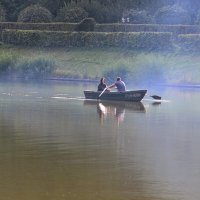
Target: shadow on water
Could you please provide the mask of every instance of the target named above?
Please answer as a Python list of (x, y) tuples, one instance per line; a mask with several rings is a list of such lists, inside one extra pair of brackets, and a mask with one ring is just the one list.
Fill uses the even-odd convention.
[(152, 103), (153, 106), (157, 106), (161, 104), (161, 102), (160, 101), (156, 102), (156, 101)]
[(144, 105), (140, 102), (129, 102), (111, 101), (92, 101), (84, 100), (84, 105), (93, 106), (95, 106), (97, 110), (97, 111), (101, 124), (103, 124), (107, 117), (115, 116), (114, 117), (116, 120), (118, 125), (123, 122), (124, 122), (126, 109), (127, 110), (130, 110), (131, 112), (138, 113), (145, 113), (146, 111)]

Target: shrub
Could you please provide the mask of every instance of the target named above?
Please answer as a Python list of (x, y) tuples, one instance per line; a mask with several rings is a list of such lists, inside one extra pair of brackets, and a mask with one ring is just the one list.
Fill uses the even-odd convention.
[(161, 8), (156, 12), (154, 17), (156, 22), (156, 23), (161, 24), (191, 24), (191, 17), (187, 11), (177, 5), (172, 5), (174, 6), (166, 6)]
[(132, 9), (128, 10), (122, 15), (126, 18), (124, 19), (129, 18), (130, 23), (137, 24), (148, 24), (153, 22), (153, 20), (151, 16), (149, 16), (145, 10), (140, 11), (138, 10), (137, 10)]
[(101, 23), (108, 23), (117, 22), (120, 20), (122, 11), (121, 12), (122, 8), (121, 9), (120, 5), (113, 4), (105, 5), (106, 4), (97, 0), (93, 0), (91, 1), (76, 1), (76, 3), (73, 2), (73, 0), (71, 4), (70, 2), (70, 7), (74, 7), (74, 6), (83, 8), (88, 14), (88, 17), (93, 18), (94, 18), (96, 22)]
[(101, 23), (107, 23), (118, 22), (120, 20), (122, 11), (120, 10), (122, 9), (117, 6), (106, 6), (97, 1), (93, 1), (90, 3), (85, 3), (85, 2), (80, 5), (88, 12), (89, 16), (90, 17), (94, 18), (96, 22)]
[(47, 77), (50, 75), (52, 75), (55, 69), (56, 69), (56, 65), (54, 61), (46, 59), (41, 57), (42, 58), (38, 58), (31, 60), (25, 60), (20, 62), (17, 66), (17, 70), (22, 77), (27, 78), (37, 78), (39, 79)]
[(62, 8), (61, 8), (58, 14), (56, 21), (67, 22), (77, 22), (75, 23), (79, 22), (85, 18), (88, 17), (88, 14), (83, 8), (79, 7), (72, 7), (66, 6)]
[(0, 5), (0, 22), (5, 22), (6, 20), (6, 13), (4, 8)]
[(1, 73), (5, 73), (12, 72), (14, 70), (14, 66), (17, 60), (17, 56), (9, 52), (5, 53), (4, 52), (0, 54), (0, 75)]
[(80, 23), (79, 26), (78, 30), (79, 28), (79, 31), (94, 31), (94, 28), (96, 23), (94, 19), (92, 18), (87, 18), (83, 19)]
[(52, 21), (52, 13), (51, 15), (50, 11), (43, 7), (37, 4), (35, 5), (33, 5), (29, 6), (20, 12), (19, 16), (18, 17), (18, 22), (22, 22), (37, 23), (47, 23)]

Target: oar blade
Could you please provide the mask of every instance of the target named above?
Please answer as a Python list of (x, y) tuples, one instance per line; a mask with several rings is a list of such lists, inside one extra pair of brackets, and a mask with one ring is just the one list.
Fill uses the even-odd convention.
[(161, 97), (156, 95), (153, 95), (149, 96), (157, 100), (161, 100)]

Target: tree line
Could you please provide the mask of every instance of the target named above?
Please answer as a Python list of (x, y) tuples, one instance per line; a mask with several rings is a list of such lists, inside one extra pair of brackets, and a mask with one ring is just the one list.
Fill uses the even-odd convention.
[[(113, 19), (117, 17), (119, 18), (126, 9), (145, 10), (149, 13), (154, 13), (158, 9), (164, 6), (176, 4), (180, 6), (184, 9), (185, 9), (192, 14), (193, 13), (197, 12), (200, 7), (200, 1), (198, 0), (0, 0), (0, 6), (4, 8), (5, 9), (7, 21), (17, 21), (18, 16), (21, 10), (25, 9), (27, 7), (34, 4), (38, 4), (46, 8), (51, 12), (53, 16), (57, 16), (59, 10), (66, 6), (72, 5), (96, 4), (96, 10), (97, 8), (99, 13), (104, 12), (105, 12), (105, 16), (106, 14), (105, 10), (107, 9), (107, 13), (112, 12), (110, 11), (116, 12), (112, 14), (115, 16), (111, 19), (107, 20), (107, 21), (112, 21)], [(102, 23), (105, 19), (103, 19), (102, 20)]]

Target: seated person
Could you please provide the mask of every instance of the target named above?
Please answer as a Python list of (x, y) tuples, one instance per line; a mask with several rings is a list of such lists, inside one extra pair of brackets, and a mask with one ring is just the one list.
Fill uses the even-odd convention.
[(100, 83), (99, 83), (97, 91), (103, 91), (106, 87), (107, 89), (107, 85), (105, 83), (105, 78), (104, 77), (100, 79)]
[(126, 86), (124, 82), (122, 81), (120, 77), (117, 77), (117, 81), (108, 87), (109, 88), (111, 88), (116, 87), (118, 91), (118, 92), (122, 92), (126, 91)]

